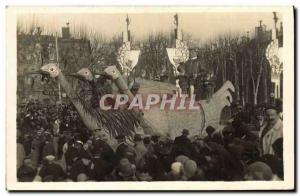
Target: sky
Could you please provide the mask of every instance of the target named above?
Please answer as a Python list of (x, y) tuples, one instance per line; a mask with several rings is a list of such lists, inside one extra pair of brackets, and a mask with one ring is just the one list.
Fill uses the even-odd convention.
[[(274, 28), (273, 16), (272, 12), (220, 12), (216, 13), (208, 12), (189, 12), (187, 13), (179, 13), (179, 24), (183, 30), (183, 32), (191, 35), (193, 39), (201, 41), (218, 37), (219, 35), (231, 33), (242, 35), (246, 35), (247, 30), (250, 32), (250, 36), (254, 34), (254, 28), (259, 25), (261, 19), (268, 29)], [(70, 22), (70, 28), (72, 29), (82, 26), (87, 29), (100, 33), (108, 39), (115, 35), (120, 35), (125, 28), (126, 13), (115, 14), (107, 13), (108, 14), (98, 13), (79, 13), (81, 14), (71, 13), (67, 14), (61, 13), (57, 13), (45, 14), (39, 13), (37, 14), (24, 14), (18, 17), (18, 20), (23, 27), (28, 26), (34, 22), (39, 26), (43, 27), (45, 31), (56, 32), (56, 31), (60, 32), (62, 26), (65, 26), (66, 22)], [(132, 34), (137, 41), (144, 38), (151, 33), (156, 32), (163, 32), (167, 33), (174, 28), (173, 18), (174, 14), (172, 13), (131, 13), (129, 16), (131, 20), (130, 29)], [(279, 23), (281, 19), (279, 14)]]

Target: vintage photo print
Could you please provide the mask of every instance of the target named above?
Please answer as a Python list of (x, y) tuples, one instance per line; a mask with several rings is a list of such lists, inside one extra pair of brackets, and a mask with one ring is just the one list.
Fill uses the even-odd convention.
[(19, 7), (9, 6), (6, 10), (7, 59), (6, 102), (6, 190), (95, 190), (136, 191), (140, 190), (173, 191), (230, 190), (295, 190), (294, 103), (294, 7), (58, 7)]

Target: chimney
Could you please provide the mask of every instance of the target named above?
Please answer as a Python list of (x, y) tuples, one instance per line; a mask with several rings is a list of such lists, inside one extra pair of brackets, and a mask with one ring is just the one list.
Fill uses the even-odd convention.
[(69, 37), (70, 39), (70, 33), (69, 22), (67, 22), (66, 25), (66, 27), (62, 27), (62, 38), (68, 39)]

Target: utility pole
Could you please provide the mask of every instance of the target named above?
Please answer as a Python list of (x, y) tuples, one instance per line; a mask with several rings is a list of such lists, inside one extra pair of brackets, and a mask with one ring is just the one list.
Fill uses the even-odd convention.
[(277, 30), (277, 23), (279, 18), (277, 17), (277, 13), (275, 12), (273, 12), (273, 18), (275, 26), (275, 37), (277, 38), (278, 37)]
[(174, 16), (174, 20), (175, 30), (175, 40), (178, 39), (178, 27), (179, 23), (178, 20), (178, 16), (177, 12)]
[(128, 41), (132, 41), (130, 39), (130, 33), (129, 29), (130, 21), (128, 14), (127, 13), (126, 21), (126, 25), (127, 37), (128, 35), (127, 39)]
[[(59, 59), (58, 44), (58, 36), (56, 31), (55, 41), (56, 53), (56, 58), (58, 69), (60, 67), (59, 64)], [(58, 87), (59, 99), (60, 104), (61, 102), (61, 87), (59, 81), (58, 83)]]

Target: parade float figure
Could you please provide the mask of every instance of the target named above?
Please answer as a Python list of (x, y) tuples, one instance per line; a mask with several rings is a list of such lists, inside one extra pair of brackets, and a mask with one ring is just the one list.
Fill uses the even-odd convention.
[(272, 40), (266, 49), (266, 54), (265, 52), (266, 57), (269, 62), (271, 69), (271, 80), (274, 85), (274, 89), (273, 93), (272, 98), (278, 99), (282, 98), (282, 91), (281, 93), (282, 84), (281, 79), (283, 71), (283, 28), (282, 23), (281, 21), (279, 31), (277, 27), (278, 18), (276, 12), (273, 12), (274, 18), (274, 27), (272, 30)]
[[(42, 67), (41, 71), (50, 75), (52, 78), (56, 78), (77, 110), (84, 124), (91, 130), (107, 130), (113, 137), (121, 133), (125, 135), (131, 136), (134, 134), (136, 127), (141, 126), (144, 132), (150, 134), (168, 135), (174, 137), (180, 133), (183, 128), (189, 129), (192, 135), (199, 135), (204, 128), (208, 126), (218, 127), (222, 110), (226, 106), (230, 106), (232, 99), (230, 91), (234, 92), (234, 87), (228, 80), (217, 92), (213, 94), (209, 102), (202, 100), (196, 103), (199, 105), (200, 110), (175, 110), (171, 111), (165, 110), (161, 110), (160, 107), (154, 105), (151, 109), (142, 111), (126, 110), (100, 111), (89, 106), (84, 102), (82, 98), (77, 95), (59, 68), (54, 64), (47, 64)], [(132, 100), (134, 97), (122, 76), (115, 66), (110, 66), (104, 70), (106, 75), (112, 79), (118, 87), (121, 93), (128, 95)], [(167, 86), (170, 87), (170, 84), (157, 82), (159, 86), (156, 89), (153, 85), (152, 88), (143, 88), (142, 86), (148, 83), (144, 81), (145, 84), (141, 83), (141, 87), (143, 93), (155, 93), (155, 91), (161, 91), (161, 87)], [(174, 84), (174, 89), (177, 89)], [(167, 94), (172, 92), (168, 91)], [(147, 90), (152, 92), (146, 92)]]
[[(126, 24), (126, 30), (123, 34), (123, 44), (119, 50), (118, 61), (121, 67), (122, 75), (115, 65), (107, 67), (101, 75), (105, 75), (112, 80), (111, 87), (113, 95), (122, 94), (127, 95), (128, 101), (128, 105), (122, 108), (130, 112), (134, 113), (137, 118), (138, 125), (144, 133), (149, 134), (167, 135), (174, 138), (184, 129), (189, 129), (192, 135), (200, 135), (206, 126), (212, 126), (218, 129), (220, 118), (222, 110), (225, 106), (230, 106), (232, 99), (230, 91), (234, 92), (234, 88), (230, 81), (225, 82), (221, 89), (214, 94), (209, 101), (205, 100), (201, 100), (194, 103), (195, 97), (194, 93), (189, 93), (191, 96), (187, 96), (188, 92), (181, 93), (182, 81), (177, 80), (177, 85), (139, 78), (134, 78), (135, 84), (130, 79), (130, 75), (138, 61), (139, 51), (131, 50), (130, 42), (129, 19), (127, 15)], [(168, 48), (167, 50), (170, 61), (174, 65), (175, 75), (180, 75), (179, 65), (184, 63), (189, 60), (189, 52), (187, 46), (182, 40), (182, 34), (178, 33), (178, 24), (175, 29), (176, 37), (176, 48)], [(92, 83), (95, 83), (95, 78), (92, 73), (88, 68), (83, 68), (73, 75), (89, 82), (96, 92), (96, 86)], [(150, 95), (157, 97), (159, 101), (152, 100), (151, 108), (147, 108), (136, 107), (130, 108), (130, 105), (136, 101), (136, 105), (141, 106), (139, 102), (143, 102), (148, 99)], [(183, 109), (177, 109), (173, 110), (167, 107), (173, 105), (177, 108), (190, 108), (190, 102), (198, 108), (197, 110)], [(97, 112), (101, 114), (108, 112), (122, 113), (122, 111), (116, 110), (120, 107), (114, 107), (115, 111), (104, 111), (99, 108)], [(134, 94), (131, 90), (134, 84), (139, 87)], [(96, 120), (92, 120), (95, 122), (102, 122), (101, 116), (95, 116)], [(89, 120), (93, 117), (88, 117), (83, 122), (94, 123)], [(135, 133), (135, 129), (130, 127), (131, 131)], [(87, 127), (93, 127), (91, 124)], [(83, 114), (81, 117), (86, 118)], [(93, 116), (92, 112), (89, 116)], [(111, 121), (115, 121), (112, 117)], [(106, 126), (105, 128), (111, 132)], [(134, 96), (135, 93), (139, 96)], [(137, 99), (140, 95), (140, 100)], [(94, 111), (96, 109), (90, 108)], [(162, 106), (169, 105), (166, 107)]]
[(83, 122), (89, 130), (103, 130), (109, 132), (112, 137), (114, 137), (120, 134), (120, 132), (125, 135), (132, 135), (136, 126), (138, 126), (139, 122), (139, 118), (136, 113), (128, 110), (120, 111), (110, 111), (102, 112), (96, 109), (92, 108), (89, 104), (85, 103), (84, 99), (76, 94), (71, 85), (66, 78), (57, 65), (52, 63), (42, 66), (40, 70), (44, 74), (48, 74), (51, 78), (56, 78), (58, 83), (59, 83), (78, 112)]
[[(71, 76), (76, 78), (80, 81), (88, 83), (92, 92), (91, 95), (90, 101), (93, 108), (99, 107), (99, 99), (100, 99), (102, 95), (115, 92), (116, 87), (112, 86), (110, 82), (107, 77), (103, 75), (99, 75), (98, 77), (95, 77), (91, 70), (88, 68), (82, 68), (76, 73), (69, 74), (66, 76)], [(74, 87), (77, 93), (79, 90), (79, 94), (85, 96), (87, 91), (81, 86), (79, 85)]]

